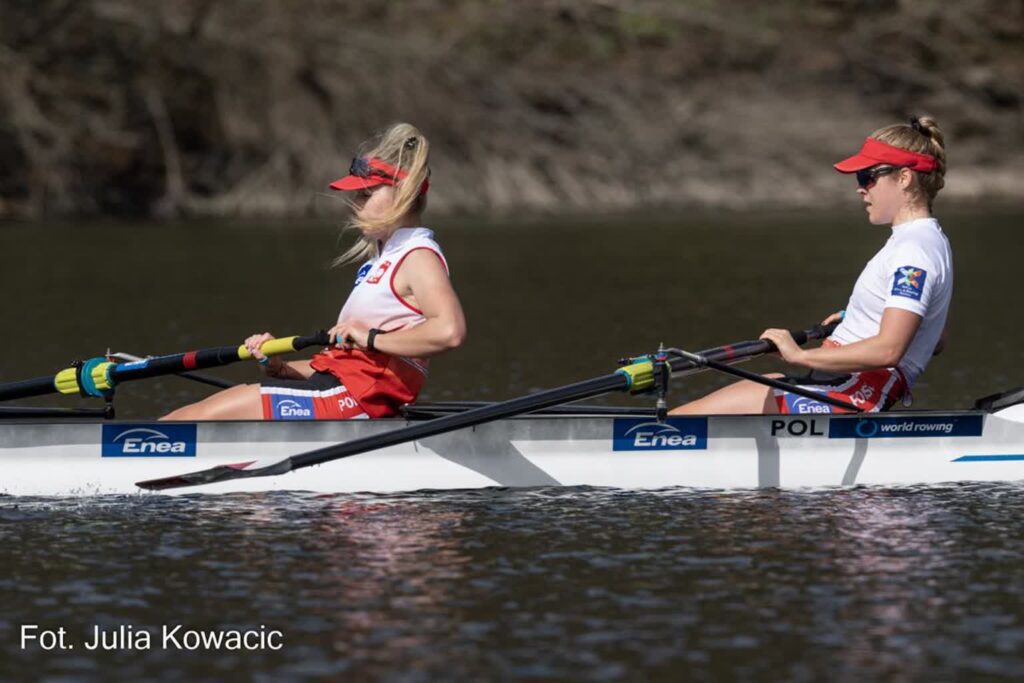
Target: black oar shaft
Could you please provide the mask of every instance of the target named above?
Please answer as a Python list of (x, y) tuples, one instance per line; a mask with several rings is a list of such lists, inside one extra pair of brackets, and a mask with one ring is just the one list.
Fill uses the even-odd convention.
[(833, 398), (825, 394), (808, 390), (792, 384), (725, 364), (700, 355), (687, 352), (676, 349), (668, 349), (669, 353), (678, 353), (700, 365), (705, 366), (720, 372), (761, 384), (766, 386), (828, 404), (853, 412), (864, 412), (861, 408), (842, 400)]
[(56, 392), (54, 385), (54, 376), (49, 376), (7, 383), (0, 387), (0, 400), (13, 400), (24, 398), (34, 397), (51, 394)]
[[(252, 357), (244, 347), (236, 345), (211, 348), (190, 352), (153, 357), (135, 362), (121, 364), (109, 363), (109, 379), (111, 385), (124, 381), (142, 379), (226, 365)], [(0, 385), (0, 401), (41, 396), (56, 393), (74, 393), (78, 391), (74, 373), (70, 368), (54, 375)], [(263, 350), (269, 355), (296, 351), (312, 346), (325, 346), (330, 343), (326, 332), (322, 330), (312, 335), (277, 339), (264, 343)], [(61, 381), (63, 387), (71, 386), (71, 390), (57, 386)]]
[[(196, 351), (149, 358), (142, 361), (114, 366), (111, 371), (112, 377), (117, 381), (133, 380), (208, 368), (224, 366), (251, 357), (241, 351), (242, 347), (236, 345), (211, 348)], [(272, 353), (281, 353), (300, 350), (310, 346), (326, 346), (329, 341), (325, 332), (321, 331), (313, 335), (294, 338), (286, 347), (273, 349)], [(272, 341), (267, 343), (272, 345), (276, 342), (285, 342), (286, 339)]]
[(496, 420), (502, 418), (542, 409), (558, 404), (578, 400), (613, 391), (626, 389), (629, 382), (627, 376), (617, 373), (601, 377), (519, 398), (488, 405), (463, 412), (429, 420), (403, 429), (364, 438), (307, 452), (292, 458), (292, 470), (398, 444)]
[[(615, 391), (626, 391), (631, 389), (628, 375), (617, 372), (612, 374), (510, 400), (483, 406), (460, 413), (437, 418), (396, 431), (372, 436), (307, 452), (291, 458), (292, 470), (346, 457), (471, 426), (542, 409), (555, 405), (590, 398)], [(744, 359), (775, 350), (774, 344), (766, 340), (755, 340), (701, 351), (701, 357), (715, 361)], [(689, 359), (675, 358), (670, 361), (673, 372), (685, 374), (702, 369), (700, 364)], [(794, 331), (790, 333), (803, 345), (809, 338), (816, 339), (827, 334), (824, 329), (813, 329), (806, 331)]]
[[(182, 378), (220, 388), (230, 388), (237, 384), (208, 374), (193, 372), (179, 372), (174, 375)], [(143, 357), (132, 354), (121, 352), (107, 354), (108, 359), (123, 362), (134, 362), (146, 360), (147, 357)]]

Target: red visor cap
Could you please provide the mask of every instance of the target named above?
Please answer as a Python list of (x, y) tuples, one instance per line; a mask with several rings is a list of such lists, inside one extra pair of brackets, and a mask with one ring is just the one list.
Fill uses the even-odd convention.
[[(331, 183), (329, 188), (342, 191), (357, 191), (383, 185), (395, 185), (396, 181), (406, 177), (407, 173), (375, 157), (366, 157), (354, 160), (349, 174)], [(357, 175), (352, 171), (360, 164), (363, 168), (363, 173)]]
[(858, 153), (838, 163), (834, 164), (834, 168), (841, 173), (853, 173), (882, 164), (887, 164), (899, 167), (905, 167), (924, 173), (929, 173), (935, 170), (937, 166), (937, 162), (934, 156), (908, 151), (888, 144), (874, 138), (868, 137)]
[[(333, 182), (328, 186), (332, 189), (342, 191), (358, 191), (382, 185), (394, 186), (398, 180), (401, 180), (408, 176), (407, 172), (399, 169), (375, 157), (367, 157), (363, 159), (369, 172), (367, 175), (357, 175), (351, 172), (356, 165), (355, 160), (349, 174)], [(425, 179), (419, 192), (426, 193), (429, 187), (429, 181)]]

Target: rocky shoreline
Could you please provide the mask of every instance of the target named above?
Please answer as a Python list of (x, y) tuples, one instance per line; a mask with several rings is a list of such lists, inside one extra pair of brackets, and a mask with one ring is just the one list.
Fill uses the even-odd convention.
[(946, 131), (951, 164), (944, 199), (1015, 199), (1023, 190), (1024, 5), (986, 1), (892, 3), (839, 1), (808, 3), (625, 1), (412, 0), (373, 4), (231, 0), (47, 2), (8, 4), (0, 34), (0, 218), (26, 220), (81, 216), (304, 216), (336, 212), (338, 200), (320, 190), (343, 170), (360, 139), (393, 120), (409, 120), (422, 128), (433, 142), (432, 209), (442, 213), (551, 213), (686, 207), (819, 206), (849, 194), (851, 185), (828, 168), (876, 127), (918, 112), (934, 114)]

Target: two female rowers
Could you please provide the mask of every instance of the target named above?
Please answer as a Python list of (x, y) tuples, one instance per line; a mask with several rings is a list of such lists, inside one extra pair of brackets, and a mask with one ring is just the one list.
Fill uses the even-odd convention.
[(462, 308), (449, 280), (447, 264), (431, 230), (421, 226), (429, 185), (429, 142), (414, 126), (397, 123), (367, 145), (368, 151), (353, 160), (348, 175), (330, 184), (332, 189), (353, 193), (353, 225), (361, 231), (362, 239), (335, 261), (339, 264), (368, 258), (358, 271), (354, 287), (328, 336), (335, 342), (308, 361), (283, 362), (277, 357), (267, 358), (258, 350), (271, 334), (256, 334), (246, 339), (245, 345), (259, 361), (267, 377), (262, 383), (236, 386), (169, 413), (164, 419), (177, 420), (240, 419), (352, 419), (394, 416), (402, 405), (416, 400), (428, 372), (428, 357), (461, 345), (467, 330)]
[[(338, 262), (370, 257), (358, 272), (355, 286), (329, 335), (338, 342), (305, 363), (263, 358), (258, 348), (270, 335), (252, 335), (245, 344), (262, 361), (269, 378), (261, 384), (234, 387), (168, 414), (167, 419), (340, 419), (390, 416), (417, 397), (427, 372), (426, 357), (460, 345), (465, 334), (464, 314), (449, 281), (446, 262), (430, 231), (420, 225), (428, 188), (428, 141), (408, 124), (399, 124), (386, 131), (368, 153), (353, 160), (349, 175), (331, 184), (331, 188), (356, 193), (354, 219), (364, 238)], [(807, 375), (781, 378), (790, 383), (852, 403), (868, 411), (888, 410), (897, 400), (909, 398), (910, 387), (942, 346), (953, 281), (951, 247), (930, 209), (944, 183), (945, 154), (942, 134), (934, 120), (913, 118), (909, 124), (888, 125), (869, 136), (857, 154), (834, 165), (840, 173), (855, 174), (870, 224), (892, 226), (892, 235), (859, 276), (845, 311), (828, 317), (825, 324), (842, 320), (820, 349), (800, 349), (786, 330), (768, 329), (761, 337), (773, 341), (784, 361), (810, 369)], [(834, 406), (744, 380), (675, 409), (672, 414), (836, 412)]]

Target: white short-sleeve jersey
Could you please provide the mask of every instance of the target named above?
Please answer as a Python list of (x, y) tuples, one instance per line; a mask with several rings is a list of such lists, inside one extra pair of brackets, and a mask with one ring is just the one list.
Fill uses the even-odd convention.
[(935, 218), (925, 218), (893, 226), (891, 236), (885, 245), (868, 263), (857, 280), (846, 308), (846, 315), (831, 337), (843, 345), (878, 335), (884, 308), (900, 308), (922, 316), (922, 322), (911, 344), (898, 365), (911, 385), (927, 365), (945, 327), (953, 286), (952, 254), (949, 242)]

